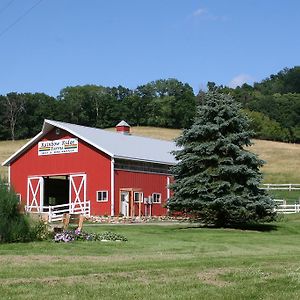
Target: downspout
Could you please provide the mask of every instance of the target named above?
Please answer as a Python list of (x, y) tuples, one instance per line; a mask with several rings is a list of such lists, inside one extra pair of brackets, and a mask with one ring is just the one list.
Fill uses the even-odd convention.
[(114, 159), (112, 156), (111, 161), (111, 194), (110, 192), (111, 196), (111, 216), (114, 216), (114, 201), (115, 203), (114, 194)]

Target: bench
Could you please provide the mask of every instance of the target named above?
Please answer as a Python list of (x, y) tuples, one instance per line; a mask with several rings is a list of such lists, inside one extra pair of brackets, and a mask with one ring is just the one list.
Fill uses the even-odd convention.
[(83, 221), (84, 223), (85, 218), (83, 215), (79, 214), (74, 214), (64, 213), (63, 216), (62, 220), (63, 226), (63, 230), (66, 230), (69, 226), (71, 224), (76, 224), (77, 226), (77, 228), (76, 229), (81, 231), (83, 226)]

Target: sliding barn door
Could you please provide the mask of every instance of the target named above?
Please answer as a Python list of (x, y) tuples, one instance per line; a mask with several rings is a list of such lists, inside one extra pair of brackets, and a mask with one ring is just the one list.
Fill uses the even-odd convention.
[(69, 191), (69, 197), (70, 209), (71, 213), (84, 213), (85, 206), (86, 202), (86, 174), (76, 174), (74, 175), (70, 175), (70, 179), (69, 182), (70, 186)]
[(27, 208), (26, 206), (27, 211), (37, 212), (41, 212), (42, 210), (43, 205), (44, 189), (44, 182), (43, 177), (30, 177), (28, 178), (27, 187)]

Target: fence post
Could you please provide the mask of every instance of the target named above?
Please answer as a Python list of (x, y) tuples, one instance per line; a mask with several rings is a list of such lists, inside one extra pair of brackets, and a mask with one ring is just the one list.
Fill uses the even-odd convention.
[(49, 206), (48, 216), (49, 224), (52, 220), (52, 208), (53, 207)]

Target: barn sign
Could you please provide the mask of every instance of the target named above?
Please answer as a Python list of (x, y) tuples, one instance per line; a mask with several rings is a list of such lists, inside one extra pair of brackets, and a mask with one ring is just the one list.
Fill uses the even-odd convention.
[(70, 139), (65, 139), (50, 141), (43, 141), (38, 143), (38, 154), (39, 156), (50, 155), (61, 154), (70, 153), (74, 153), (78, 152), (78, 139), (72, 138)]

